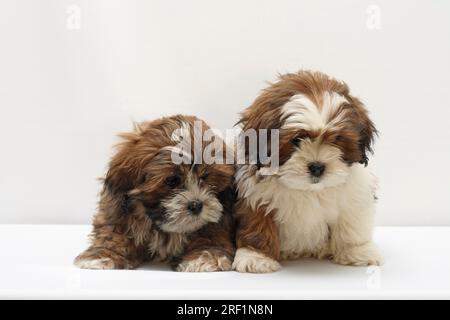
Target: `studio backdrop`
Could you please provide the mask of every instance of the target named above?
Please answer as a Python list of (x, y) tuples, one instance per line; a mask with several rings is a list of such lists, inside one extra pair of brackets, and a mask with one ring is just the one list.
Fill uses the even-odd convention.
[(268, 81), (276, 81), (277, 74), (305, 69), (320, 70), (348, 83), (352, 93), (366, 104), (380, 132), (370, 166), (379, 179), (377, 224), (382, 225), (450, 225), (450, 2), (442, 0), (426, 1), (373, 1), (223, 0), (154, 0), (150, 1), (86, 0), (3, 0), (0, 4), (0, 200), (0, 223), (49, 223), (88, 224), (96, 207), (97, 195), (101, 186), (97, 179), (104, 174), (118, 132), (130, 130), (133, 122), (179, 113), (197, 115), (219, 130), (230, 128), (237, 122), (239, 112), (249, 105)]

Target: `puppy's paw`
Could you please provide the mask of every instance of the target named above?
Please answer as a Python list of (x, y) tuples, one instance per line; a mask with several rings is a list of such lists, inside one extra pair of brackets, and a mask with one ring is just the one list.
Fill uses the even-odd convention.
[(383, 260), (382, 256), (376, 246), (371, 242), (366, 243), (366, 244), (358, 246), (353, 246), (345, 248), (334, 256), (334, 261), (340, 264), (347, 265), (361, 266), (376, 265), (383, 265)]
[(241, 248), (236, 251), (236, 253), (232, 267), (235, 270), (239, 272), (260, 273), (267, 273), (277, 271), (281, 268), (281, 265), (275, 260), (266, 256), (263, 254), (256, 251), (245, 248)]
[(77, 267), (84, 269), (131, 269), (134, 267), (128, 260), (121, 256), (109, 250), (102, 248), (90, 248), (75, 258), (74, 263)]
[(184, 259), (181, 263), (176, 266), (175, 270), (181, 272), (203, 272), (226, 271), (230, 271), (232, 263), (230, 259), (226, 256), (222, 254), (213, 253), (205, 250), (206, 251), (202, 251), (200, 255), (196, 257), (188, 257)]
[(74, 262), (75, 265), (80, 268), (85, 269), (115, 269), (115, 265), (113, 260), (110, 258), (92, 258), (94, 259), (87, 258), (83, 258), (77, 257)]
[(282, 259), (280, 260), (297, 260), (301, 258), (308, 258), (313, 256), (312, 253), (294, 252), (281, 252), (280, 258)]

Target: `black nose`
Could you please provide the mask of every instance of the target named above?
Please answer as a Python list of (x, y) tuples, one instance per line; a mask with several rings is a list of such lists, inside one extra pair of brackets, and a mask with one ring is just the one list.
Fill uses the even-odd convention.
[(203, 203), (201, 201), (197, 200), (193, 200), (188, 203), (188, 210), (191, 211), (192, 214), (199, 214), (201, 212), (203, 205)]
[(310, 173), (313, 177), (318, 177), (322, 176), (325, 170), (325, 166), (323, 163), (319, 162), (314, 162), (308, 165), (308, 169)]

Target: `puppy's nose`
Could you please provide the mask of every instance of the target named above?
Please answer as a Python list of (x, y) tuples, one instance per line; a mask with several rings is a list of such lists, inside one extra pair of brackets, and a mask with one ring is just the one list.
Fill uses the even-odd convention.
[(308, 169), (310, 173), (313, 177), (318, 177), (322, 176), (325, 170), (325, 166), (323, 163), (319, 162), (313, 162), (308, 165)]
[(203, 203), (201, 201), (197, 200), (193, 200), (188, 203), (188, 210), (191, 211), (192, 214), (196, 214), (196, 215), (200, 213), (202, 209), (203, 205)]

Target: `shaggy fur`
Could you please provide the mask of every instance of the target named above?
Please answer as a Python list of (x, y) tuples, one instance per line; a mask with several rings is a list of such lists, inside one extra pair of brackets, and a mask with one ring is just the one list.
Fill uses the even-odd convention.
[[(232, 189), (234, 170), (233, 166), (224, 164), (173, 164), (171, 153), (180, 140), (172, 134), (178, 129), (186, 130), (193, 140), (193, 125), (197, 118), (188, 116), (173, 116), (137, 125), (132, 133), (121, 134), (122, 141), (118, 146), (118, 150), (111, 160), (100, 198), (99, 209), (94, 218), (90, 247), (75, 259), (75, 264), (81, 268), (102, 269), (130, 269), (135, 268), (145, 261), (154, 260), (170, 262), (177, 271), (215, 271), (230, 270), (235, 251), (233, 231), (232, 209), (234, 192)], [(193, 142), (191, 150), (184, 150), (186, 156), (192, 157), (194, 150)], [(203, 151), (205, 146), (203, 141), (198, 151)], [(193, 211), (192, 203), (197, 203), (197, 210)], [(209, 128), (202, 122), (202, 131)]]
[(278, 171), (271, 175), (263, 175), (264, 166), (260, 163), (239, 165), (236, 176), (239, 197), (236, 212), (238, 220), (237, 237), (237, 250), (233, 268), (241, 272), (270, 272), (281, 268), (277, 261), (305, 257), (329, 258), (341, 264), (356, 265), (381, 264), (381, 257), (372, 242), (373, 217), (376, 180), (365, 167), (368, 161), (367, 153), (372, 151), (372, 144), (377, 131), (361, 101), (350, 95), (347, 85), (318, 72), (302, 71), (298, 73), (281, 75), (279, 81), (269, 86), (242, 115), (241, 123), (244, 131), (248, 129), (280, 129), (279, 150), (280, 166)]

